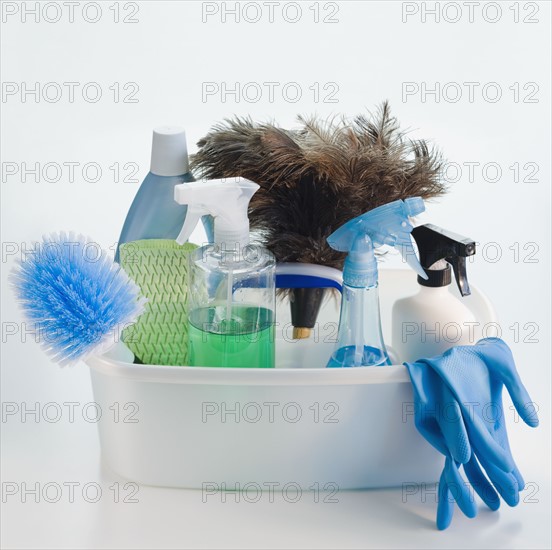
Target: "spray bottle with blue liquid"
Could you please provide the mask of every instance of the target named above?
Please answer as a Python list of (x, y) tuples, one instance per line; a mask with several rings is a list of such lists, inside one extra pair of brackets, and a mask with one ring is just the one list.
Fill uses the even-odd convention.
[(376, 208), (346, 223), (328, 237), (328, 243), (333, 249), (348, 253), (344, 266), (341, 310), (337, 345), (327, 367), (349, 367), (382, 366), (391, 364), (383, 339), (380, 318), (378, 288), (378, 270), (374, 249), (384, 245), (397, 247), (405, 261), (423, 278), (428, 278), (414, 252), (410, 235), (413, 228), (408, 218), (425, 211), (423, 200), (419, 196), (403, 200), (398, 200)]

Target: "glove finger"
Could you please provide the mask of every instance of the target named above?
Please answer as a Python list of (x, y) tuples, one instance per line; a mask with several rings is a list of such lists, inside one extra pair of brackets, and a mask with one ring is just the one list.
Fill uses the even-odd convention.
[(441, 407), (437, 417), (440, 430), (444, 438), (450, 454), (455, 461), (463, 464), (469, 461), (472, 451), (460, 407), (454, 396), (447, 387), (443, 385), (441, 400)]
[(447, 458), (444, 472), (447, 485), (459, 508), (467, 517), (472, 518), (477, 515), (477, 509), (473, 498), (466, 484), (460, 474), (457, 465), (449, 458)]
[(477, 450), (478, 457), (485, 456), (486, 460), (506, 472), (511, 472), (515, 466), (511, 453), (500, 445), (489, 431), (485, 422), (476, 414), (472, 414), (468, 426), (468, 430), (473, 447)]
[(490, 370), (497, 375), (501, 381), (506, 387), (512, 399), (514, 405), (516, 409), (525, 423), (532, 427), (538, 426), (539, 422), (535, 407), (517, 371), (512, 352), (506, 343), (500, 339), (492, 338), (479, 341), (478, 346), (480, 352), (483, 356), (485, 362)]
[(514, 371), (510, 373), (510, 376), (504, 376), (503, 381), (511, 397), (513, 403), (520, 416), (528, 426), (533, 427), (537, 427), (539, 423), (536, 406), (529, 395), (514, 367)]
[(451, 495), (446, 482), (445, 475), (445, 471), (446, 465), (445, 465), (439, 481), (438, 504), (437, 509), (436, 524), (438, 529), (441, 530), (448, 528), (452, 520), (454, 509), (454, 505), (451, 499)]
[(511, 474), (515, 477), (518, 484), (518, 488), (520, 492), (521, 491), (525, 488), (525, 482), (523, 477), (516, 465), (516, 467), (512, 470)]
[(479, 460), (486, 472), (493, 485), (505, 502), (511, 507), (516, 506), (519, 502), (519, 487), (517, 479), (512, 473), (504, 471), (481, 457), (481, 455), (477, 454)]
[(520, 491), (524, 489), (525, 485), (524, 479), (516, 465), (512, 455), (505, 424), (499, 432), (495, 432), (494, 437), (511, 459), (513, 466), (512, 470), (510, 472), (515, 478), (518, 484), (518, 490)]
[(483, 501), (491, 510), (496, 511), (500, 506), (500, 500), (499, 496), (485, 476), (480, 467), (474, 454), (469, 461), (464, 466), (464, 470), (469, 481), (476, 492)]

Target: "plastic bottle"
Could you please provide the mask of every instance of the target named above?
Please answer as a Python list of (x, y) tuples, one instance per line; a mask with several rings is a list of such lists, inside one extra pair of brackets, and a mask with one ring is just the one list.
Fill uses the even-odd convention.
[[(116, 251), (115, 260), (119, 262), (119, 245), (129, 242), (146, 239), (169, 239), (174, 240), (178, 234), (185, 220), (187, 208), (174, 202), (174, 186), (183, 182), (194, 181), (193, 176), (189, 170), (188, 156), (185, 130), (179, 127), (167, 126), (157, 128), (153, 130), (151, 165), (150, 171), (141, 185), (131, 205), (123, 226)], [(209, 239), (209, 220), (204, 220)]]
[(425, 279), (418, 276), (419, 290), (417, 294), (397, 301), (392, 309), (392, 344), (401, 361), (414, 361), (439, 355), (454, 346), (465, 345), (472, 345), (479, 339), (476, 318), (470, 310), (451, 290), (451, 271), (453, 271), (461, 297), (470, 294), (466, 270), (465, 258), (476, 253), (475, 241), (445, 230), (431, 224), (427, 224), (415, 228), (412, 233), (417, 244), (421, 263), (427, 275)]
[(190, 272), (189, 357), (191, 366), (260, 368), (274, 367), (275, 353), (274, 317), (275, 313), (275, 260), (272, 254), (264, 248), (249, 244), (249, 222), (247, 213), (249, 201), (260, 186), (248, 180), (238, 178), (230, 180), (215, 180), (180, 184), (175, 187), (175, 201), (189, 207), (184, 225), (176, 240), (181, 244), (185, 242), (203, 215), (211, 214), (214, 219), (214, 245), (203, 246), (191, 254)]
[(343, 278), (342, 300), (337, 343), (327, 367), (338, 367), (382, 366), (391, 364), (382, 335), (379, 306), (377, 261), (374, 254), (374, 249), (385, 244), (397, 247), (410, 266), (422, 277), (426, 276), (415, 254), (409, 235), (413, 228), (407, 218), (422, 212), (425, 208), (421, 198), (417, 197), (392, 202), (370, 211), (346, 223), (328, 237), (328, 242), (335, 250), (348, 252), (344, 267)]

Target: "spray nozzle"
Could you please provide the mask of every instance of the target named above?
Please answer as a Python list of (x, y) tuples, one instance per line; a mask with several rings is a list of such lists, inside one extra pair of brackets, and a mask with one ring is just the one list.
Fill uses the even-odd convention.
[(336, 250), (350, 253), (345, 261), (344, 274), (344, 283), (358, 287), (373, 286), (377, 281), (377, 263), (372, 250), (386, 244), (398, 248), (403, 258), (416, 272), (420, 277), (428, 278), (416, 256), (410, 236), (413, 229), (408, 218), (426, 210), (423, 201), (419, 196), (403, 200), (397, 200), (374, 209), (346, 223), (338, 229), (327, 239), (330, 246)]
[(214, 243), (220, 245), (224, 245), (227, 250), (236, 247), (242, 248), (249, 243), (249, 230), (248, 209), (249, 203), (254, 193), (259, 189), (259, 185), (249, 180), (242, 178), (234, 178), (194, 182), (186, 182), (175, 186), (174, 197), (176, 202), (183, 205), (188, 205), (187, 216), (181, 231), (176, 240), (179, 244), (183, 244), (190, 236), (202, 216), (206, 214), (212, 215), (214, 219)]
[(451, 267), (454, 272), (458, 287), (462, 296), (470, 295), (470, 291), (466, 271), (466, 257), (474, 255), (476, 251), (476, 246), (473, 240), (443, 229), (431, 224), (425, 224), (414, 229), (412, 233), (418, 247), (421, 265), (426, 271), (426, 279), (417, 281), (424, 286), (439, 287), (448, 285), (451, 281)]

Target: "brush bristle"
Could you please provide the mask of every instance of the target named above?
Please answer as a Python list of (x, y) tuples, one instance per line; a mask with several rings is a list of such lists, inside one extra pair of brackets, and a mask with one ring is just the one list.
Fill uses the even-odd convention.
[(61, 233), (44, 236), (42, 243), (36, 243), (33, 251), (20, 260), (10, 277), (18, 299), (27, 319), (42, 345), (53, 360), (62, 365), (73, 364), (93, 354), (99, 354), (106, 350), (118, 340), (121, 330), (136, 320), (144, 308), (145, 300), (141, 298), (139, 288), (127, 275), (97, 244), (81, 235)]
[(406, 139), (396, 119), (391, 116), (388, 104), (384, 103), (376, 115), (369, 117), (361, 115), (350, 121), (342, 117), (325, 120), (299, 118), (300, 127), (288, 131), (271, 124), (257, 124), (248, 119), (236, 118), (215, 126), (198, 144), (199, 150), (192, 158), (192, 169), (207, 179), (241, 176), (258, 183), (261, 187), (251, 200), (249, 214), (251, 228), (257, 232), (261, 241), (275, 256), (278, 262), (307, 262), (342, 268), (345, 255), (330, 248), (326, 240), (329, 235), (347, 221), (372, 209), (392, 201), (417, 196), (427, 199), (443, 194), (446, 187), (438, 180), (442, 163), (440, 154), (421, 140), (413, 141)]

